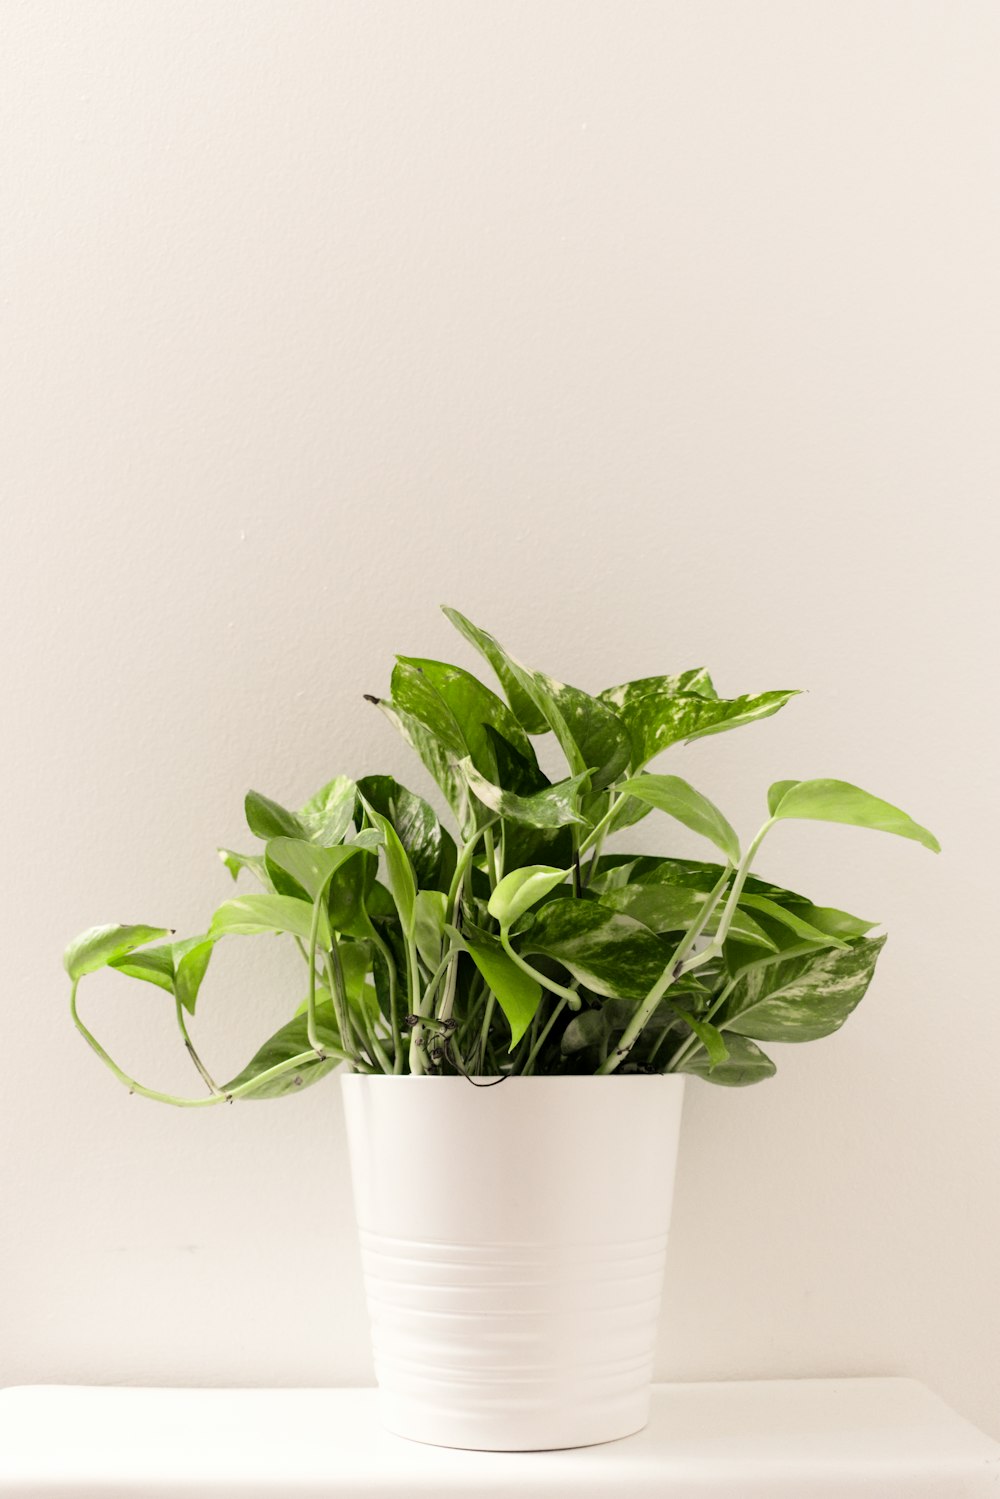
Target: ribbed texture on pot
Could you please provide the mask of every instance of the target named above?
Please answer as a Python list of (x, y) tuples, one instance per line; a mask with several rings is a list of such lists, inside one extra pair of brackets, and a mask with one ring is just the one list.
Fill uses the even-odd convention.
[(645, 1424), (664, 1265), (681, 1090), (676, 1078), (515, 1078), (494, 1089), (476, 1090), (460, 1079), (346, 1078), (345, 1090), (364, 1274), (384, 1423), (399, 1434), (441, 1444), (505, 1450), (580, 1445), (628, 1434)]

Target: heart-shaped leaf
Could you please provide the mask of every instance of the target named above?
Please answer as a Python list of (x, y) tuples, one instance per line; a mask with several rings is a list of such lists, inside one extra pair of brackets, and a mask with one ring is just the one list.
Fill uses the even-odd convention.
[(542, 988), (499, 947), (479, 938), (475, 940), (466, 935), (465, 946), (490, 990), (495, 996), (511, 1028), (510, 1050), (514, 1049), (533, 1020), (541, 998)]
[(265, 856), (268, 872), (273, 880), (277, 870), (286, 873), (312, 902), (316, 900), (321, 891), (325, 891), (335, 873), (345, 862), (361, 853), (356, 845), (325, 846), (300, 839), (278, 837), (269, 841), (266, 847)]
[(548, 902), (536, 913), (527, 929), (519, 935), (519, 947), (525, 953), (542, 953), (557, 960), (594, 993), (640, 1000), (660, 980), (671, 956), (671, 948), (634, 919), (590, 900), (564, 898)]
[(543, 714), (539, 712), (530, 694), (526, 692), (517, 676), (510, 666), (503, 650), (494, 639), (453, 608), (442, 606), (444, 614), (460, 633), (481, 653), (493, 669), (502, 686), (511, 709), (525, 731), (530, 734), (545, 733), (549, 726)]
[(341, 843), (352, 823), (356, 800), (356, 785), (350, 777), (338, 776), (331, 780), (311, 797), (300, 810), (298, 817), (306, 829), (310, 839), (320, 845), (330, 847)]
[(487, 807), (505, 819), (537, 828), (552, 829), (575, 823), (581, 825), (584, 821), (577, 809), (579, 787), (587, 779), (586, 775), (574, 777), (526, 796), (522, 796), (493, 784), (478, 772), (470, 759), (466, 758), (458, 763), (476, 797)]
[[(740, 903), (785, 926), (800, 940), (828, 945), (834, 947), (847, 948), (849, 944), (840, 936), (823, 930), (806, 919), (794, 906), (784, 905), (768, 897), (744, 893)], [(739, 936), (738, 932), (731, 928), (734, 937)]]
[(127, 976), (149, 982), (177, 997), (188, 1012), (194, 1015), (199, 991), (207, 970), (214, 946), (213, 938), (201, 935), (154, 947), (136, 950), (111, 960), (108, 966)]
[(444, 892), (436, 890), (418, 890), (415, 901), (414, 937), (419, 955), (430, 969), (436, 969), (443, 955), (443, 942), (447, 913), (447, 897)]
[(600, 695), (601, 701), (613, 708), (629, 732), (632, 747), (631, 765), (636, 772), (674, 743), (694, 740), (763, 719), (780, 710), (797, 692), (788, 690), (724, 699), (716, 697), (706, 673), (699, 671), (674, 677), (664, 676), (639, 679), (605, 691)]
[[(601, 896), (601, 904), (629, 915), (656, 933), (679, 932), (690, 928), (700, 917), (709, 891), (678, 885), (635, 881), (617, 889), (606, 890)], [(733, 917), (730, 932), (734, 938), (773, 951), (777, 945), (748, 912), (738, 907)], [(707, 936), (714, 931), (721, 913), (721, 907), (716, 910), (715, 919), (708, 922), (705, 929)]]
[(773, 820), (802, 819), (841, 823), (887, 832), (916, 841), (932, 851), (940, 853), (940, 844), (932, 832), (918, 824), (899, 808), (850, 783), (829, 778), (795, 782), (780, 782), (772, 786), (768, 800)]
[(873, 976), (875, 965), (886, 939), (856, 939), (847, 950), (829, 949), (802, 957), (758, 962), (743, 969), (717, 1022), (722, 1029), (765, 1041), (802, 1042), (823, 1038), (840, 1028), (863, 997)]
[(245, 869), (252, 873), (266, 891), (273, 893), (271, 884), (266, 868), (264, 857), (260, 855), (246, 855), (224, 848), (218, 848), (217, 853), (235, 882), (241, 871)]
[(65, 968), (71, 979), (76, 980), (107, 965), (138, 947), (170, 935), (170, 929), (146, 925), (115, 925), (111, 924), (90, 928), (79, 934), (66, 948), (63, 959)]
[(735, 865), (740, 861), (740, 849), (737, 835), (722, 813), (711, 801), (682, 778), (674, 776), (644, 774), (624, 782), (619, 790), (663, 811), (689, 828), (710, 840)]
[[(269, 932), (282, 932), (297, 936), (305, 942), (311, 939), (313, 909), (310, 903), (284, 895), (254, 894), (234, 898), (219, 907), (212, 918), (208, 935), (214, 940), (227, 935), (251, 935)], [(332, 940), (328, 920), (321, 910), (318, 933), (320, 944), (328, 949)]]
[(364, 808), (369, 818), (381, 833), (383, 838), (389, 886), (399, 914), (400, 921), (407, 938), (413, 938), (415, 915), (415, 904), (417, 888), (413, 868), (404, 847), (391, 823), (370, 804), (362, 798)]
[(609, 706), (579, 689), (524, 666), (509, 655), (493, 636), (473, 625), (455, 610), (445, 607), (446, 617), (493, 663), (500, 661), (505, 672), (500, 681), (513, 680), (537, 711), (533, 722), (540, 716), (554, 733), (566, 757), (572, 774), (583, 775), (590, 771), (592, 788), (597, 790), (613, 782), (628, 765), (631, 747), (628, 733)]
[(297, 815), (261, 793), (252, 790), (247, 793), (245, 800), (245, 814), (249, 830), (264, 841), (281, 836), (296, 838), (308, 837), (308, 830)]
[(514, 870), (499, 881), (488, 902), (488, 912), (505, 929), (511, 927), (519, 918), (545, 895), (566, 879), (568, 870), (537, 865)]
[(456, 851), (453, 839), (441, 826), (439, 819), (428, 802), (386, 774), (362, 777), (356, 785), (364, 800), (392, 824), (410, 860), (418, 888), (447, 890), (456, 866)]
[(739, 1035), (726, 1034), (727, 1057), (714, 1065), (704, 1049), (689, 1053), (676, 1068), (677, 1072), (694, 1075), (720, 1086), (737, 1087), (749, 1086), (772, 1077), (776, 1070), (775, 1064), (753, 1041)]
[[(295, 1017), (269, 1038), (240, 1073), (224, 1085), (223, 1092), (230, 1093), (262, 1079), (258, 1084), (239, 1094), (241, 1099), (260, 1100), (280, 1097), (298, 1092), (318, 1081), (336, 1068), (344, 1058), (340, 1045), (340, 1039), (331, 1003), (317, 1005), (316, 1025), (317, 1037), (327, 1056), (322, 1059), (313, 1052), (308, 1035), (306, 1014)], [(262, 1078), (271, 1068), (301, 1055), (303, 1059), (300, 1065), (276, 1078)]]

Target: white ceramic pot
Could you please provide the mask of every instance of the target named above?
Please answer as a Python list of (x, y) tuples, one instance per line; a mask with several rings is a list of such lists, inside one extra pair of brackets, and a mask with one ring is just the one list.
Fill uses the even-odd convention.
[(397, 1434), (438, 1445), (495, 1450), (529, 1450), (586, 1445), (629, 1435), (646, 1424), (684, 1083), (675, 1076), (514, 1077), (488, 1088), (457, 1078), (345, 1075), (343, 1085), (355, 1199), (383, 1425)]

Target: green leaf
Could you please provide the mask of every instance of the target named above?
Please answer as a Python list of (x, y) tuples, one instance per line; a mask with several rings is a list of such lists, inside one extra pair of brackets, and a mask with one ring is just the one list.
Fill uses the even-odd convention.
[(776, 783), (769, 794), (770, 815), (776, 820), (801, 819), (843, 823), (887, 832), (916, 841), (932, 851), (940, 853), (940, 843), (930, 831), (915, 822), (902, 810), (850, 783), (827, 778), (805, 781)]
[(398, 911), (403, 930), (408, 939), (412, 939), (414, 931), (416, 890), (414, 871), (404, 847), (391, 823), (362, 797), (362, 802), (369, 818), (383, 836), (389, 886)]
[(432, 971), (437, 967), (443, 954), (443, 942), (447, 913), (447, 897), (444, 892), (436, 890), (418, 890), (415, 902), (414, 937), (419, 955)]
[(419, 756), (424, 765), (441, 790), (458, 823), (463, 839), (467, 839), (477, 826), (477, 803), (471, 795), (464, 777), (457, 768), (456, 757), (418, 718), (384, 699), (369, 697), (395, 727), (405, 741)]
[(356, 785), (363, 799), (391, 822), (412, 864), (417, 885), (422, 889), (448, 889), (456, 864), (456, 852), (453, 839), (442, 827), (433, 809), (423, 798), (409, 790), (389, 775), (374, 775), (361, 778)]
[(465, 945), (479, 971), (497, 1000), (511, 1028), (510, 1051), (515, 1048), (534, 1018), (542, 993), (541, 985), (524, 972), (499, 946), (489, 945), (481, 939), (472, 940), (467, 934), (464, 939)]
[(492, 636), (481, 630), (456, 610), (442, 605), (444, 614), (460, 633), (482, 654), (494, 671), (502, 686), (512, 711), (526, 732), (530, 734), (544, 733), (549, 726), (543, 714), (539, 712), (531, 696), (525, 690), (509, 665), (505, 653)]
[(715, 691), (704, 672), (692, 672), (676, 677), (664, 676), (639, 679), (605, 691), (600, 700), (615, 710), (631, 737), (631, 768), (637, 771), (671, 745), (681, 741), (687, 742), (744, 725), (772, 715), (797, 694), (793, 691), (774, 691), (756, 695), (745, 695), (729, 700), (709, 695)]
[(174, 994), (174, 963), (171, 943), (125, 953), (122, 957), (111, 959), (107, 965), (126, 976), (151, 983), (169, 993)]
[(250, 831), (265, 841), (278, 836), (301, 838), (309, 836), (306, 827), (295, 814), (258, 792), (252, 790), (247, 793), (245, 800), (245, 815)]
[(201, 935), (154, 947), (131, 952), (110, 961), (109, 966), (127, 976), (149, 982), (178, 998), (190, 1014), (194, 1014), (198, 993), (210, 960), (214, 944), (211, 938)]
[(175, 968), (174, 991), (181, 1004), (191, 1015), (195, 1013), (196, 1003), (214, 948), (214, 941), (208, 936), (196, 936), (173, 943), (173, 956)]
[(824, 934), (846, 938), (865, 935), (879, 923), (864, 920), (836, 908), (815, 906), (806, 900), (794, 906), (795, 912)]
[(470, 759), (466, 758), (458, 763), (475, 795), (485, 806), (505, 819), (538, 828), (554, 829), (571, 823), (582, 824), (584, 820), (577, 811), (578, 792), (582, 783), (587, 779), (586, 775), (577, 776), (525, 796), (505, 790), (489, 781), (478, 772)]
[(313, 795), (303, 806), (298, 815), (310, 838), (322, 846), (334, 846), (342, 842), (352, 822), (356, 800), (356, 788), (352, 778), (339, 776), (334, 778)]
[[(783, 905), (776, 901), (764, 896), (744, 893), (741, 898), (740, 906), (748, 906), (786, 927), (800, 939), (836, 947), (847, 948), (849, 944), (838, 935), (823, 930), (805, 919), (794, 907)], [(740, 935), (734, 930), (733, 936)]]
[(260, 855), (245, 855), (223, 848), (218, 848), (217, 853), (235, 882), (241, 870), (245, 869), (253, 873), (265, 890), (271, 892), (271, 885), (267, 872), (264, 857)]
[(714, 1084), (731, 1087), (749, 1086), (772, 1077), (776, 1070), (775, 1065), (753, 1041), (736, 1034), (727, 1034), (726, 1041), (728, 1055), (724, 1061), (713, 1066), (707, 1053), (702, 1049), (691, 1053), (676, 1067), (676, 1072), (698, 1076)]
[(711, 801), (680, 777), (663, 775), (641, 775), (623, 783), (620, 790), (665, 812), (690, 829), (709, 839), (735, 866), (740, 860), (739, 842), (735, 832), (722, 813)]
[[(310, 941), (313, 910), (311, 904), (288, 896), (261, 894), (233, 898), (218, 908), (212, 919), (208, 935), (215, 940), (226, 935), (250, 935), (268, 932), (283, 932), (293, 934), (306, 942)], [(328, 948), (332, 939), (327, 919), (321, 911), (319, 939), (321, 945)]]
[(570, 1020), (563, 1032), (560, 1042), (560, 1049), (563, 1055), (573, 1055), (589, 1048), (602, 1046), (608, 1038), (609, 1028), (607, 1019), (603, 1007), (599, 1009), (583, 1009)]
[[(333, 874), (327, 890), (327, 908), (332, 928), (337, 932), (356, 938), (369, 938), (373, 933), (371, 905), (376, 902), (378, 858), (363, 842), (355, 841), (346, 847), (360, 856), (344, 860)], [(395, 917), (395, 910), (386, 891), (391, 916)], [(379, 833), (379, 846), (383, 842)]]
[(312, 902), (325, 890), (336, 871), (348, 860), (362, 853), (354, 844), (328, 847), (297, 838), (278, 837), (270, 840), (266, 845), (265, 856), (268, 872), (273, 881), (276, 871), (282, 871), (290, 877)]
[(513, 925), (522, 915), (566, 878), (568, 871), (549, 866), (535, 865), (514, 870), (499, 881), (489, 900), (488, 912), (505, 930)]
[(557, 681), (540, 672), (527, 668), (508, 654), (495, 638), (473, 625), (455, 610), (445, 609), (448, 618), (494, 665), (496, 659), (503, 663), (505, 674), (516, 681), (521, 691), (534, 705), (536, 712), (553, 731), (566, 757), (572, 774), (584, 776), (590, 769), (592, 787), (596, 790), (612, 783), (628, 765), (630, 751), (629, 735), (613, 711), (605, 704), (579, 689)]
[(793, 780), (783, 780), (772, 784), (767, 795), (769, 815), (773, 816), (781, 800), (788, 791), (799, 783)]
[(170, 935), (170, 929), (145, 925), (112, 925), (92, 927), (79, 934), (66, 948), (63, 959), (65, 968), (71, 979), (76, 980), (105, 966), (142, 945)]
[[(708, 891), (679, 885), (636, 881), (621, 888), (605, 890), (601, 895), (601, 904), (629, 915), (656, 933), (679, 932), (688, 929), (700, 916)], [(746, 942), (774, 951), (777, 947), (766, 931), (745, 911), (738, 907), (730, 929), (732, 936)], [(705, 930), (709, 935), (714, 931), (721, 914), (721, 905)]]
[(394, 704), (421, 720), (458, 759), (469, 755), (478, 769), (489, 776), (495, 773), (495, 760), (487, 726), (492, 727), (529, 760), (535, 755), (525, 731), (505, 703), (474, 675), (457, 666), (427, 658), (398, 657), (392, 676), (392, 695)]
[(725, 1038), (710, 1022), (698, 1018), (677, 1006), (670, 1006), (674, 1011), (688, 1026), (701, 1044), (706, 1054), (710, 1072), (726, 1062), (729, 1054)]
[(317, 1005), (317, 1035), (326, 1057), (321, 1059), (312, 1052), (307, 1032), (307, 1018), (304, 1013), (294, 1018), (280, 1029), (262, 1046), (243, 1070), (222, 1087), (224, 1092), (231, 1092), (254, 1080), (272, 1068), (301, 1054), (305, 1057), (300, 1066), (274, 1079), (266, 1080), (241, 1095), (241, 1099), (259, 1100), (280, 1097), (303, 1090), (334, 1070), (344, 1058), (331, 1003)]
[(763, 960), (743, 969), (718, 1021), (720, 1028), (764, 1041), (801, 1042), (823, 1038), (840, 1028), (863, 997), (871, 981), (878, 957), (886, 940), (884, 936), (876, 939), (858, 938), (847, 950), (833, 949), (800, 957), (773, 961)]
[[(658, 907), (653, 896), (646, 907), (644, 892), (649, 887), (662, 886), (669, 890), (682, 888), (707, 893), (716, 885), (723, 872), (723, 866), (712, 862), (625, 855), (607, 855), (602, 859), (601, 870), (589, 888), (607, 903), (628, 911), (655, 930), (670, 930), (668, 926), (657, 927), (655, 917)], [(814, 905), (806, 897), (751, 875), (745, 883), (743, 901), (751, 894), (763, 896), (780, 904), (824, 934), (840, 938), (865, 935), (875, 924), (836, 909)], [(612, 896), (610, 892), (635, 889), (637, 908), (632, 911), (629, 897)], [(669, 895), (664, 898), (663, 910), (668, 916), (671, 909)]]
[(562, 897), (546, 903), (534, 916), (528, 928), (520, 935), (520, 948), (525, 953), (542, 953), (557, 960), (594, 993), (631, 999), (642, 999), (661, 977), (670, 959), (670, 950), (658, 937), (638, 922), (595, 901)]

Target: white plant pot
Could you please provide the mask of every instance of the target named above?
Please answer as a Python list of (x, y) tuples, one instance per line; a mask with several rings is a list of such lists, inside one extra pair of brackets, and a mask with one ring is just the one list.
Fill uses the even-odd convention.
[(532, 1450), (595, 1444), (634, 1433), (646, 1424), (669, 1221), (684, 1081), (675, 1076), (511, 1077), (492, 1087), (474, 1086), (463, 1078), (349, 1075), (342, 1079), (361, 1250), (383, 1424), (396, 1434), (437, 1445), (494, 1450)]

